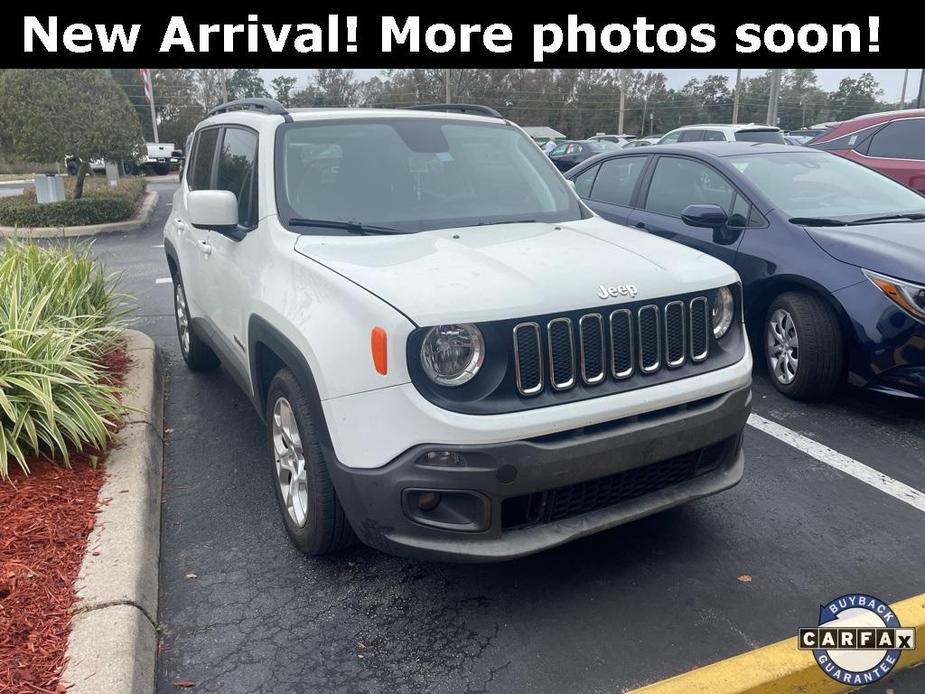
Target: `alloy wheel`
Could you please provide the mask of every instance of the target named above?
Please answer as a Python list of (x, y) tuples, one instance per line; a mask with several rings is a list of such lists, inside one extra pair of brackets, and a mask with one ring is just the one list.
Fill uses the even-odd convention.
[(185, 355), (189, 355), (190, 344), (189, 319), (184, 289), (181, 283), (178, 280), (175, 285), (175, 306), (178, 332), (182, 350)]
[(766, 331), (766, 344), (768, 357), (773, 375), (781, 384), (788, 385), (796, 378), (799, 361), (799, 339), (793, 319), (788, 311), (778, 308), (771, 316)]
[(281, 494), (287, 513), (294, 524), (299, 527), (304, 527), (308, 513), (308, 483), (305, 458), (298, 428), (291, 405), (285, 397), (279, 397), (274, 405), (271, 425), (272, 429), (273, 452), (277, 478)]

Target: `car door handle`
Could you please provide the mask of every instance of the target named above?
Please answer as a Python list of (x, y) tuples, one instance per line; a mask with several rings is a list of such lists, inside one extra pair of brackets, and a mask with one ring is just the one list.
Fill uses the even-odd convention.
[(646, 230), (647, 228), (646, 223), (641, 221), (634, 223), (635, 227), (642, 230)]
[(199, 248), (202, 253), (207, 256), (211, 255), (213, 248), (211, 244), (207, 241), (201, 240), (198, 243)]
[(175, 218), (175, 225), (177, 229), (178, 232), (182, 232), (185, 230), (186, 226), (185, 222), (181, 219), (179, 218)]

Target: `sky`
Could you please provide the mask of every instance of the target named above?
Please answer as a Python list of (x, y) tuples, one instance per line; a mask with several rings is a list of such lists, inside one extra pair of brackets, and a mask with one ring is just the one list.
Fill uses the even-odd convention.
[[(899, 101), (901, 93), (904, 69), (885, 69), (872, 68), (868, 69), (817, 69), (820, 87), (828, 92), (838, 88), (839, 82), (846, 77), (855, 78), (865, 72), (871, 72), (884, 90), (883, 98), (888, 101)], [(728, 76), (730, 86), (734, 85), (736, 69), (669, 69), (660, 71), (666, 73), (669, 88), (679, 88), (692, 78), (702, 79), (711, 74), (722, 74)], [(310, 70), (276, 70), (264, 69), (260, 71), (267, 84), (277, 76), (283, 74), (295, 77), (299, 80), (298, 85), (303, 86), (307, 83)], [(910, 69), (906, 94), (908, 100), (918, 93), (918, 81), (921, 73), (920, 69)], [(371, 69), (358, 69), (353, 71), (358, 79), (367, 79), (378, 74), (381, 70)], [(742, 77), (751, 77), (763, 74), (765, 70), (757, 69), (744, 69)]]

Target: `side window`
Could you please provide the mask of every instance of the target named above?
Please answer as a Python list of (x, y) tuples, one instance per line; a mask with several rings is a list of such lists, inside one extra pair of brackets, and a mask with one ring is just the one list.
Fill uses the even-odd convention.
[(217, 127), (200, 131), (196, 139), (195, 152), (192, 168), (189, 173), (188, 183), (191, 190), (209, 189), (211, 184), (211, 176), (215, 150), (219, 132)]
[(894, 121), (873, 135), (867, 153), (870, 157), (897, 158), (925, 160), (925, 119), (910, 118)]
[(681, 135), (683, 131), (677, 131), (668, 134), (658, 142), (661, 144), (674, 144), (678, 142)]
[(590, 199), (595, 201), (622, 206), (629, 206), (631, 202), (633, 193), (640, 176), (645, 167), (647, 156), (634, 156), (632, 157), (619, 157), (603, 162), (591, 192)]
[(729, 213), (736, 192), (724, 177), (710, 167), (697, 161), (675, 157), (660, 157), (651, 180), (645, 206), (646, 210), (675, 217), (680, 217), (682, 210), (689, 205), (710, 203), (719, 205)]
[(682, 132), (679, 141), (681, 143), (702, 141), (704, 132), (700, 130), (688, 130)]
[(748, 200), (740, 194), (736, 194), (729, 217), (727, 227), (733, 229), (742, 229), (749, 225), (751, 206)]
[(550, 156), (559, 156), (565, 154), (568, 145), (558, 145), (558, 146), (554, 148), (550, 154)]
[(703, 135), (703, 141), (725, 141), (725, 136), (722, 132), (718, 131), (706, 130)]
[(227, 190), (238, 196), (239, 224), (244, 227), (254, 227), (258, 219), (256, 178), (257, 136), (254, 132), (240, 128), (225, 128), (219, 158), (215, 189)]
[(588, 199), (590, 195), (593, 183), (600, 167), (594, 166), (589, 169), (576, 176), (573, 180), (576, 192), (583, 199)]

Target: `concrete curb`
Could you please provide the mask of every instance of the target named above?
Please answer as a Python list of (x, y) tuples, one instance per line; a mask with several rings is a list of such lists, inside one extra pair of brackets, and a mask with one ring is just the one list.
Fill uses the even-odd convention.
[[(750, 651), (632, 691), (627, 694), (773, 694), (777, 692), (799, 692), (803, 694), (832, 694), (856, 690), (859, 686), (840, 683), (826, 675), (816, 662), (811, 651), (802, 651), (797, 649), (797, 629), (794, 627), (794, 637)], [(890, 674), (894, 674), (925, 661), (925, 641), (922, 637), (925, 626), (925, 593), (890, 604), (902, 627), (916, 628), (916, 649), (902, 653)]]
[(144, 195), (138, 213), (133, 217), (124, 221), (104, 224), (63, 227), (49, 227), (21, 228), (5, 226), (0, 226), (0, 237), (7, 238), (36, 239), (43, 238), (69, 238), (91, 236), (119, 232), (135, 231), (142, 228), (148, 224), (158, 201), (159, 195), (157, 191), (147, 191)]
[(133, 362), (126, 380), (125, 404), (139, 411), (130, 413), (106, 462), (107, 476), (98, 496), (104, 502), (88, 541), (87, 550), (75, 586), (77, 596), (62, 681), (70, 685), (69, 694), (152, 692), (155, 679), (161, 489), (163, 449), (163, 379), (153, 340), (140, 332), (127, 330), (127, 350)]

